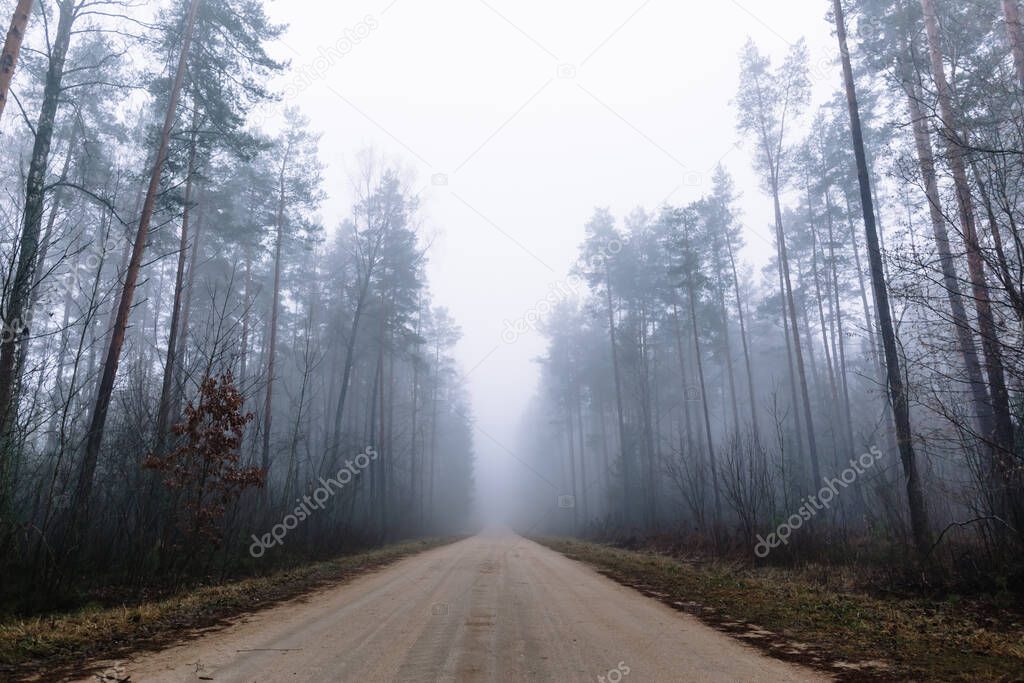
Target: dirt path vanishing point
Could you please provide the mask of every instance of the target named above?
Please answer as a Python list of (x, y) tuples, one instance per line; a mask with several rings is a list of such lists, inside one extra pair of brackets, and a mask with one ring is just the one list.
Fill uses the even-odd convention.
[(338, 587), (321, 590), (302, 599), (241, 618), (230, 626), (160, 652), (144, 654), (122, 664), (133, 682), (170, 681), (459, 681), (607, 681), (611, 683), (705, 681), (827, 681), (825, 675), (768, 657), (753, 648), (705, 626), (693, 616), (677, 612), (548, 549), (513, 534), (482, 535), (411, 557)]

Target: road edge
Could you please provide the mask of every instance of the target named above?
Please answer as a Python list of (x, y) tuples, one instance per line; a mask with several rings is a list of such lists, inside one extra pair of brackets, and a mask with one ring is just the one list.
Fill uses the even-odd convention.
[(105, 663), (139, 653), (157, 651), (227, 627), (239, 616), (256, 613), (311, 594), (345, 585), (359, 577), (416, 555), (460, 541), (464, 537), (444, 537), (404, 542), (356, 554), (279, 571), (262, 576), (230, 581), (189, 591), (174, 597), (127, 607), (114, 607), (0, 623), (0, 678), (13, 681), (58, 680), (98, 673)]

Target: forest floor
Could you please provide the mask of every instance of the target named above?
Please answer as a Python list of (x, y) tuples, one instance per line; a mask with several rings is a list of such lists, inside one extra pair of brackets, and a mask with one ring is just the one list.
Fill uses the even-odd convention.
[(0, 620), (0, 680), (63, 680), (73, 672), (89, 671), (89, 663), (102, 658), (115, 658), (134, 651), (157, 649), (223, 625), (232, 617), (265, 609), (324, 587), (347, 583), (361, 575), (413, 555), (455, 541), (449, 538), (413, 541), (270, 573), (266, 575), (182, 590), (179, 594), (156, 600), (115, 607), (95, 605), (66, 613), (27, 618), (6, 617)]
[(600, 573), (676, 609), (693, 614), (705, 622), (779, 658), (808, 665), (830, 673), (840, 680), (895, 680), (1024, 681), (1024, 615), (995, 598), (949, 596), (941, 600), (921, 596), (891, 595), (858, 587), (849, 572), (834, 567), (778, 568), (755, 568), (739, 563), (686, 559), (561, 538), (538, 539), (539, 543), (591, 566)]

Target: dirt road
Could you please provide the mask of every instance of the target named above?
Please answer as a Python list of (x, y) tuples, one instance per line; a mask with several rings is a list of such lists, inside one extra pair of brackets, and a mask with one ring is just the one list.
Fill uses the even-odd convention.
[(582, 565), (518, 536), (483, 535), (415, 556), (341, 586), (242, 619), (227, 628), (173, 648), (124, 663), (132, 681), (511, 681), (608, 681), (612, 683), (660, 681), (822, 681), (820, 674), (772, 659), (747, 646), (653, 600), (617, 584)]

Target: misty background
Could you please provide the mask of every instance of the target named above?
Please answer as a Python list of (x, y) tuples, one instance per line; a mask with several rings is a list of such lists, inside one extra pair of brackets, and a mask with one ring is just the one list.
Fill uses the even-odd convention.
[[(514, 2), (459, 0), (437, 3), (359, 1), (330, 6), (311, 0), (267, 3), (268, 15), (289, 27), (267, 50), (291, 66), (275, 83), (285, 98), (260, 112), (269, 131), (281, 126), (284, 107), (297, 105), (322, 137), (320, 147), (328, 196), (321, 211), (329, 233), (349, 211), (353, 195), (345, 193), (360, 149), (371, 147), (406, 168), (421, 194), (431, 245), (427, 272), (434, 299), (448, 308), (464, 333), (455, 351), (469, 388), (475, 426), (477, 505), (485, 522), (504, 522), (521, 491), (509, 482), (531, 482), (532, 475), (520, 451), (520, 419), (538, 384), (537, 359), (546, 343), (534, 328), (508, 342), (505, 322), (521, 320), (547, 298), (559, 298), (595, 204), (621, 217), (640, 205), (652, 212), (667, 201), (680, 206), (710, 191), (713, 167), (720, 162), (736, 180), (747, 240), (741, 259), (758, 270), (773, 254), (771, 203), (752, 164), (752, 148), (737, 136), (733, 106), (740, 50), (749, 37), (775, 62), (801, 37), (807, 41), (815, 107), (840, 85), (834, 37), (820, 1), (687, 3), (647, 2)], [(343, 57), (326, 58), (330, 47), (342, 48)]]

